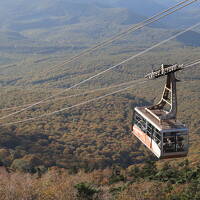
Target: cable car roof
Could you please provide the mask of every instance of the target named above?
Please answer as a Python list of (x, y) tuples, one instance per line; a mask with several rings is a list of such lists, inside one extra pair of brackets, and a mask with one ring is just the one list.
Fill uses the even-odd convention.
[[(173, 119), (162, 121), (162, 123), (161, 123), (146, 110), (146, 107), (136, 107), (135, 110), (137, 112), (150, 123), (161, 132), (169, 132), (184, 131), (188, 131), (188, 128), (183, 124), (182, 124), (178, 121)], [(157, 113), (155, 114), (162, 115), (166, 113), (162, 110), (156, 110)]]

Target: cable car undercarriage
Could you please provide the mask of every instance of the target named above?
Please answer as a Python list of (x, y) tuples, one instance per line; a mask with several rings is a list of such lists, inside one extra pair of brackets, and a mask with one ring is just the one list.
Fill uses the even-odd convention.
[(160, 69), (153, 71), (145, 76), (145, 78), (150, 79), (155, 79), (166, 75), (167, 77), (166, 82), (162, 96), (160, 101), (155, 105), (148, 107), (136, 107), (134, 110), (134, 114), (132, 132), (141, 142), (159, 158), (173, 158), (186, 156), (188, 152), (188, 129), (185, 125), (176, 120), (177, 110), (177, 99), (176, 86), (177, 80), (175, 76), (175, 72), (183, 69), (183, 65), (175, 65), (161, 65)]

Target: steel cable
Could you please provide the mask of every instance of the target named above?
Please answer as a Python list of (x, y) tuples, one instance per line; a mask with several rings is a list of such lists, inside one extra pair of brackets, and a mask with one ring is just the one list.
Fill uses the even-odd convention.
[[(115, 94), (122, 92), (128, 89), (130, 89), (136, 86), (134, 85), (130, 86), (124, 88), (107, 94), (91, 99), (75, 105), (64, 108), (53, 112), (41, 115), (37, 117), (29, 118), (27, 119), (14, 122), (7, 123), (3, 124), (0, 124), (0, 127), (4, 126), (13, 125), (26, 122), (33, 121), (40, 119), (44, 117), (50, 116), (61, 112), (67, 110), (78, 107), (82, 105), (83, 105), (93, 102), (97, 101), (104, 98), (112, 95)], [(135, 81), (135, 83), (139, 82), (143, 83), (147, 81), (143, 78), (141, 79), (139, 79)], [(142, 80), (144, 81), (142, 82), (141, 82)]]
[[(136, 31), (144, 27), (145, 26), (157, 21), (160, 19), (172, 14), (173, 13), (195, 2), (199, 0), (191, 0), (193, 1), (187, 0), (185, 0), (181, 2), (151, 17), (138, 24), (131, 27), (115, 36), (114, 36), (107, 40), (95, 46), (85, 50), (86, 51), (83, 51), (79, 54), (65, 61), (61, 64), (56, 65), (52, 66), (53, 69), (48, 70), (50, 71), (44, 72), (47, 73), (54, 72), (58, 67), (62, 67), (65, 65), (70, 63), (75, 60), (96, 50), (114, 42), (114, 41), (118, 40), (128, 33)], [(161, 15), (165, 13), (167, 13), (166, 15), (160, 16)], [(178, 7), (179, 5), (180, 7), (176, 9), (174, 8)], [(186, 5), (180, 6), (182, 4), (184, 4)], [(185, 4), (187, 2), (189, 2), (190, 3)], [(56, 68), (56, 69), (53, 68), (57, 67)], [(167, 12), (170, 11), (172, 12)], [(173, 10), (174, 9), (176, 10)], [(171, 11), (172, 10), (174, 11)], [(160, 18), (157, 18), (158, 17)]]
[[(134, 81), (131, 81), (115, 85), (110, 86), (108, 87), (100, 88), (92, 90), (77, 94), (75, 94), (67, 96), (54, 99), (54, 101), (61, 100), (69, 98), (71, 98), (85, 95), (96, 92), (110, 89), (114, 88), (119, 87), (133, 83), (136, 80), (132, 80)], [(21, 108), (32, 105), (31, 102), (30, 104), (26, 104), (18, 106), (9, 107), (1, 109), (0, 108), (0, 112), (5, 111), (13, 110), (19, 108)], [(48, 101), (46, 101), (41, 104), (47, 103), (52, 101), (50, 100)]]
[[(23, 120), (1, 124), (0, 123), (0, 127), (5, 126), (13, 125), (27, 122), (32, 121), (34, 121), (40, 119), (44, 117), (50, 116), (64, 111), (67, 110), (78, 107), (84, 105), (88, 104), (89, 103), (95, 102), (104, 98), (112, 95), (115, 94), (122, 92), (126, 90), (134, 88), (136, 85), (132, 85), (116, 91), (100, 96), (77, 104), (64, 108), (57, 110), (53, 112), (41, 115), (36, 117), (30, 118)], [(147, 82), (148, 81), (143, 78), (133, 81), (134, 83), (138, 83), (137, 85), (137, 87), (139, 83), (140, 84)], [(192, 66), (197, 65), (197, 62), (193, 62), (193, 64), (190, 63), (186, 65), (183, 69), (188, 69), (190, 67), (194, 67)], [(200, 64), (200, 62), (198, 59), (198, 64)]]
[(29, 109), (46, 101), (62, 94), (66, 92), (89, 81), (117, 67), (134, 59), (135, 58), (140, 56), (163, 44), (177, 37), (190, 30), (195, 28), (200, 25), (200, 23), (198, 23), (194, 25), (172, 36), (167, 39), (164, 40), (154, 45), (149, 48), (146, 49), (139, 53), (134, 55), (111, 67), (92, 76), (68, 88), (63, 91), (44, 99), (29, 106), (20, 110), (4, 116), (0, 118), (0, 120), (5, 119), (9, 117), (17, 114)]

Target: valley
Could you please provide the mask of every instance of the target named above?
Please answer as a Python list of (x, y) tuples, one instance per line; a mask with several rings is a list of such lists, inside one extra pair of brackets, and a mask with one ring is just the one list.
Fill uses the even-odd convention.
[[(64, 188), (68, 187), (69, 199), (88, 199), (84, 195), (78, 198), (72, 196), (81, 188), (91, 189), (94, 193), (93, 199), (124, 199), (122, 200), (138, 199), (139, 192), (145, 192), (141, 188), (141, 184), (146, 185), (150, 192), (145, 191), (149, 200), (160, 183), (161, 199), (171, 200), (176, 198), (173, 193), (178, 192), (184, 196), (176, 200), (186, 200), (184, 191), (192, 191), (193, 184), (199, 187), (198, 177), (200, 160), (200, 147), (198, 142), (200, 138), (200, 104), (200, 70), (199, 65), (188, 70), (178, 72), (177, 78), (181, 80), (178, 84), (178, 119), (188, 126), (190, 131), (190, 150), (187, 158), (163, 160), (157, 160), (131, 133), (132, 114), (135, 106), (151, 105), (159, 100), (163, 89), (164, 78), (139, 84), (135, 83), (131, 89), (112, 95), (100, 100), (32, 121), (10, 125), (5, 124), (43, 115), (113, 92), (124, 87), (103, 89), (112, 86), (141, 78), (146, 74), (157, 68), (162, 64), (187, 64), (200, 58), (200, 27), (187, 32), (173, 40), (106, 73), (81, 85), (80, 87), (64, 92), (68, 88), (140, 52), (190, 26), (200, 21), (199, 2), (173, 15), (133, 33), (130, 33), (123, 38), (80, 58), (75, 61), (63, 66), (58, 66), (63, 62), (85, 50), (115, 35), (161, 10), (173, 5), (171, 1), (155, 1), (144, 0), (142, 8), (140, 0), (128, 1), (114, 0), (104, 1), (58, 0), (52, 1), (48, 0), (28, 2), (24, 0), (3, 0), (0, 5), (0, 118), (22, 109), (27, 105), (40, 101), (58, 93), (64, 93), (50, 100), (46, 103), (35, 106), (23, 112), (0, 121), (0, 163), (13, 173), (11, 178), (16, 195), (20, 190), (15, 181), (19, 179), (31, 183), (29, 188), (35, 188), (35, 184), (41, 185), (40, 196), (35, 199), (67, 199)], [(64, 186), (62, 191), (56, 193), (57, 187), (51, 180), (57, 183), (61, 180)], [(4, 186), (0, 186), (6, 188), (9, 181), (2, 172)], [(115, 168), (119, 168), (123, 176), (113, 175)], [(150, 173), (150, 166), (156, 165), (154, 174)], [(103, 198), (98, 191), (104, 191), (108, 196)], [(133, 187), (139, 188), (137, 194), (132, 194)], [(172, 172), (177, 175), (174, 179), (168, 175)], [(184, 173), (188, 174), (186, 181), (183, 177)], [(20, 194), (13, 199), (22, 199)], [(41, 180), (34, 177), (38, 175), (42, 176)], [(179, 173), (174, 171), (176, 167), (180, 169)], [(170, 187), (169, 191), (165, 191), (166, 185)], [(101, 89), (93, 93), (89, 91)], [(152, 160), (152, 165), (147, 162)], [(163, 173), (166, 168), (168, 173)], [(34, 196), (26, 199), (34, 199)], [(98, 198), (94, 194), (100, 194)], [(43, 184), (46, 180), (48, 185)]]

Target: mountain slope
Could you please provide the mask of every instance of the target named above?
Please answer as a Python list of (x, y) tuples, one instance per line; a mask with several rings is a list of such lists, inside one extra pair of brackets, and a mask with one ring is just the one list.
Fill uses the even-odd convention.
[(161, 11), (162, 10), (166, 8), (166, 7), (151, 0), (152, 1), (146, 0), (128, 0), (124, 1), (122, 0), (118, 0), (116, 4), (117, 6), (127, 8), (132, 11), (144, 16), (149, 16)]
[[(1, 30), (10, 30), (19, 33), (32, 40), (43, 41), (53, 41), (62, 43), (68, 41), (71, 43), (83, 42), (87, 43), (97, 39), (101, 40), (106, 37), (110, 36), (124, 28), (128, 25), (137, 23), (145, 19), (145, 17), (150, 16), (167, 8), (168, 4), (166, 5), (154, 1), (144, 0), (129, 0), (125, 1), (119, 0), (114, 1), (114, 0), (103, 1), (97, 0), (74, 0), (76, 1), (68, 0), (57, 0), (53, 1), (49, 0), (45, 0), (41, 1), (37, 0), (31, 2), (24, 0), (15, 1), (13, 0), (2, 0), (0, 3), (0, 26)], [(184, 9), (185, 15), (179, 13), (160, 21), (162, 23), (162, 27), (165, 28), (165, 24), (170, 27), (175, 27), (183, 25), (188, 25), (200, 19), (199, 9), (193, 7), (190, 9)], [(158, 24), (154, 24), (153, 27), (157, 27)]]
[(200, 33), (193, 31), (189, 31), (187, 32), (182, 35), (178, 37), (177, 38), (178, 41), (187, 46), (195, 46), (193, 47), (197, 46), (196, 47), (200, 46)]

